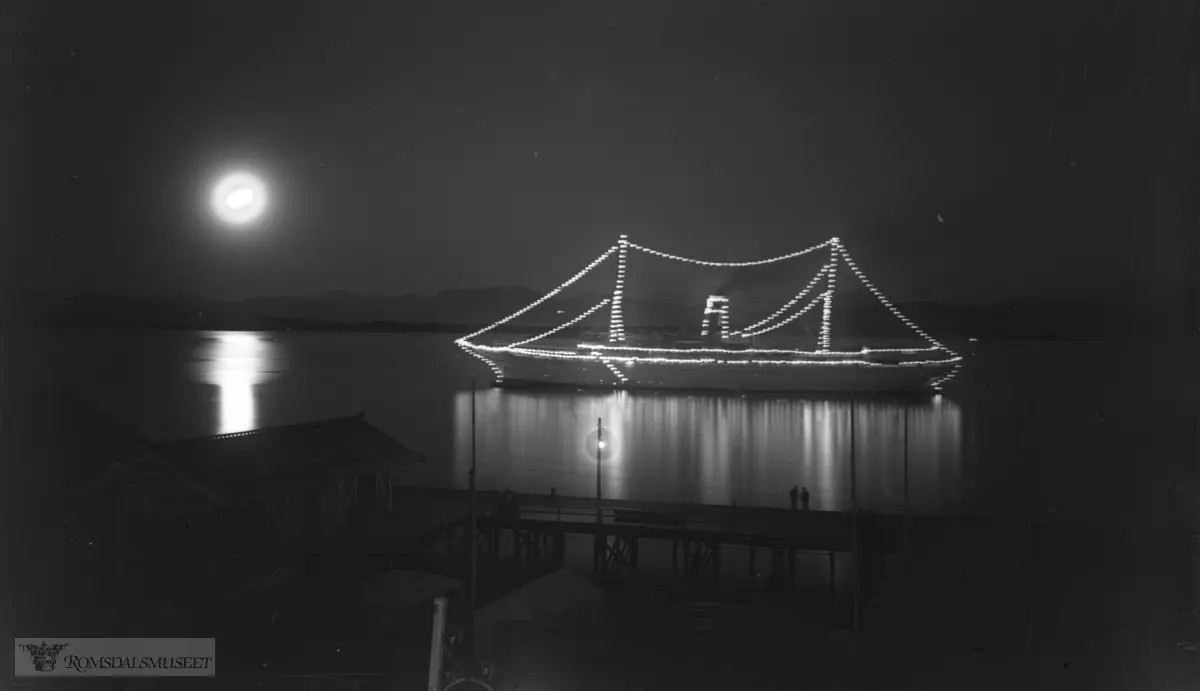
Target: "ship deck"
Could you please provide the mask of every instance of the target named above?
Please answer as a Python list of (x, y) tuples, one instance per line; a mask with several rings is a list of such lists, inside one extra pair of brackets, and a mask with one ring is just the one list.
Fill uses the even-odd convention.
[(876, 361), (843, 353), (808, 357), (812, 354), (771, 355), (764, 361), (762, 352), (745, 354), (679, 353), (639, 353), (634, 355), (619, 351), (594, 357), (591, 350), (546, 349), (490, 350), (479, 353), (499, 367), (498, 385), (592, 387), (631, 389), (663, 389), (749, 393), (754, 392), (854, 392), (893, 393), (934, 390), (937, 381), (947, 375), (957, 362), (952, 359), (891, 361)]
[[(858, 360), (875, 364), (899, 364), (946, 359), (954, 356), (949, 351), (927, 347), (890, 348), (846, 347), (822, 351), (798, 344), (794, 346), (752, 347), (744, 344), (691, 342), (683, 341), (658, 345), (614, 345), (605, 343), (572, 341), (561, 341), (517, 346), (511, 354), (532, 358), (564, 356), (574, 358), (597, 356), (619, 360), (628, 359), (635, 362), (651, 358), (668, 358), (674, 360), (733, 361), (783, 361), (820, 363), (841, 360)], [(504, 343), (491, 347), (507, 347)]]

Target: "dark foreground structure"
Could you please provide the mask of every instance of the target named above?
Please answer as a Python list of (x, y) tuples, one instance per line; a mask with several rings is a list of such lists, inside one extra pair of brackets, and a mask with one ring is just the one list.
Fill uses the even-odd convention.
[[(477, 492), (476, 553), (489, 560), (500, 556), (502, 536), (512, 541), (511, 558), (533, 564), (561, 565), (568, 535), (589, 535), (594, 545), (593, 570), (598, 574), (637, 575), (640, 547), (646, 540), (671, 543), (673, 576), (717, 576), (721, 571), (722, 547), (741, 547), (748, 555), (747, 574), (767, 573), (769, 582), (795, 584), (797, 551), (828, 554), (832, 590), (835, 558), (839, 553), (855, 555), (864, 585), (873, 587), (885, 554), (920, 558), (942, 543), (949, 533), (968, 533), (996, 548), (1024, 549), (1032, 560), (1041, 561), (1044, 554), (1062, 554), (1067, 543), (1065, 526), (969, 518), (888, 515), (871, 512), (835, 512), (687, 504), (485, 491)], [(392, 495), (400, 502), (434, 507), (445, 517), (434, 531), (420, 538), (420, 552), (430, 559), (436, 554), (464, 560), (470, 551), (468, 506), (470, 498), (468, 491), (396, 487)]]
[[(1186, 679), (1194, 653), (1175, 645), (1191, 640), (1175, 599), (1180, 584), (1161, 579), (1146, 623), (1121, 605), (1118, 596), (1157, 574), (1179, 574), (1177, 555), (1198, 554), (1188, 526), (1139, 541), (1115, 540), (1103, 515), (1090, 524), (1031, 526), (981, 520), (911, 517), (891, 516), (852, 517), (840, 513), (602, 500), (593, 498), (477, 492), (475, 607), (480, 617), (470, 617), (469, 492), (405, 487), (405, 468), (417, 458), (358, 416), (237, 435), (150, 444), (82, 406), (35, 399), (28, 406), (40, 423), (5, 418), (5, 448), (34, 450), (22, 459), (9, 509), (20, 509), (23, 532), (11, 539), (8, 589), (19, 594), (5, 610), (14, 635), (145, 636), (217, 636), (222, 653), (220, 688), (418, 688), (428, 670), (432, 596), (448, 596), (450, 627), (491, 637), (491, 648), (479, 652), (497, 668), (494, 687), (611, 688), (766, 688), (799, 675), (815, 688), (876, 688), (881, 675), (906, 688), (930, 688), (923, 665), (937, 660), (956, 688), (1102, 688), (1115, 656), (1137, 656), (1140, 667), (1121, 666), (1122, 679)], [(548, 592), (531, 584), (560, 571), (573, 537), (592, 547), (593, 560), (580, 577), (563, 575), (550, 580), (590, 605), (567, 611), (561, 600), (538, 604), (525, 595)], [(826, 556), (834, 552), (839, 585), (858, 570), (858, 587), (819, 587), (802, 598), (792, 555)], [(677, 555), (665, 584), (650, 573), (648, 556), (657, 544)], [(727, 576), (763, 574), (761, 588), (740, 599)], [(322, 496), (319, 522), (296, 506), (313, 494)], [(155, 681), (151, 688), (213, 688), (198, 681)], [(387, 598), (364, 594), (385, 574)], [(1175, 619), (1158, 629), (1147, 624), (1169, 610)], [(584, 581), (603, 587), (601, 603)]]

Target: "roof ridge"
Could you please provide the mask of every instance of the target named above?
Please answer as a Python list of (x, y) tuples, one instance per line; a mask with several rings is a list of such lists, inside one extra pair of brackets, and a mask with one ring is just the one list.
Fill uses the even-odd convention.
[(360, 421), (365, 423), (365, 416), (361, 412), (355, 415), (332, 418), (280, 425), (276, 425), (238, 432), (226, 433), (179, 439), (163, 442), (159, 445), (170, 445), (178, 443), (204, 441), (214, 441), (232, 438), (261, 435), (263, 434), (326, 424), (354, 421)]

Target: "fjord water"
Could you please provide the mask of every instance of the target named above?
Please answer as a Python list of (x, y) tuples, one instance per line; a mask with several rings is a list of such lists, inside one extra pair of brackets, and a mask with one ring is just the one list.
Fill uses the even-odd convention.
[[(848, 509), (853, 475), (858, 506), (900, 512), (905, 504), (905, 416), (908, 422), (907, 502), (915, 514), (1098, 516), (1164, 507), (1170, 489), (1143, 470), (1178, 451), (1179, 401), (1149, 394), (1151, 369), (1130, 366), (1132, 352), (1144, 363), (1163, 356), (1165, 345), (1007, 341), (951, 344), (967, 357), (966, 368), (939, 399), (823, 399), (819, 397), (680, 395), (635, 392), (502, 390), (485, 387), (487, 370), (443, 335), (286, 332), (78, 331), (47, 335), (40, 365), (86, 400), (153, 441), (215, 434), (364, 413), (369, 421), (429, 459), (401, 481), (409, 484), (466, 487), (471, 450), (471, 376), (479, 378), (476, 437), (480, 488), (592, 496), (595, 485), (594, 433), (601, 417), (609, 440), (601, 470), (606, 497), (786, 507), (791, 486), (808, 486), (814, 509)], [(851, 469), (851, 404), (854, 408), (854, 465)]]

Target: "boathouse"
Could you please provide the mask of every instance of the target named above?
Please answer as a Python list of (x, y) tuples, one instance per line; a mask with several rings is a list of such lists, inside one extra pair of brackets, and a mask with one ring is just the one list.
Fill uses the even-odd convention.
[(248, 547), (269, 547), (283, 545), (311, 547), (333, 543), (344, 535), (350, 510), (361, 504), (381, 504), (389, 501), (394, 480), (404, 469), (423, 460), (421, 456), (367, 422), (363, 415), (157, 444), (157, 449), (174, 468), (200, 486), (223, 499)]
[(43, 541), (60, 542), (75, 564), (62, 573), (78, 573), (86, 582), (105, 583), (115, 602), (127, 597), (142, 600), (158, 590), (163, 598), (183, 602), (234, 597), (288, 578), (295, 570), (295, 553), (325, 547), (342, 537), (348, 511), (358, 504), (387, 502), (392, 476), (421, 457), (368, 423), (363, 415), (207, 437), (151, 444), (99, 413), (81, 406), (72, 419), (97, 421), (89, 442), (59, 454), (79, 459), (77, 472), (60, 473), (60, 490), (42, 503)]
[(163, 631), (158, 625), (177, 617), (179, 608), (195, 590), (181, 555), (193, 560), (204, 559), (206, 541), (201, 530), (186, 530), (186, 518), (220, 514), (225, 503), (221, 497), (181, 475), (136, 432), (69, 392), (51, 391), (33, 401), (29, 448), (36, 451), (25, 461), (21, 494), (29, 497), (21, 536), (32, 544), (28, 558), (21, 559), (13, 549), (13, 562), (22, 564), (28, 580), (19, 590), (28, 593), (55, 592), (51, 599), (30, 598), (28, 602), (37, 605), (28, 613), (39, 621), (54, 621), (96, 633)]

